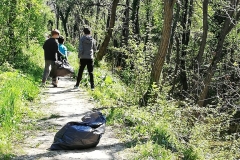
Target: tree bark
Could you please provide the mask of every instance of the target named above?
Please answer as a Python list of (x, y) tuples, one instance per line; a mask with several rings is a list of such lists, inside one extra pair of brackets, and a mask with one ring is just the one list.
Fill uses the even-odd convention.
[(177, 81), (177, 75), (178, 77), (177, 72), (179, 70), (180, 58), (180, 44), (179, 39), (176, 35), (175, 42), (176, 40), (176, 54), (175, 67), (173, 77), (174, 75), (172, 87), (169, 93), (169, 94), (173, 94), (174, 92)]
[[(143, 96), (143, 97), (140, 101), (141, 105), (146, 105), (148, 102), (149, 97), (150, 99), (150, 94), (152, 87), (152, 86), (154, 83), (159, 87), (160, 76), (162, 71), (166, 55), (168, 50), (171, 34), (172, 25), (173, 17), (173, 11), (176, 0), (164, 0), (164, 22), (162, 31), (162, 35), (158, 51), (157, 55), (156, 55), (153, 63), (152, 66), (150, 81), (150, 84), (147, 91)], [(156, 96), (152, 98), (155, 99), (156, 97)]]
[(122, 35), (123, 39), (122, 44), (126, 45), (126, 46), (128, 45), (129, 33), (129, 0), (126, 0), (126, 5), (124, 13), (123, 24)]
[(169, 46), (167, 55), (166, 56), (166, 62), (169, 63), (170, 61), (171, 54), (172, 52), (172, 48), (174, 40), (175, 30), (177, 26), (178, 20), (179, 22), (180, 10), (180, 3), (177, 3), (176, 12), (174, 18), (173, 27), (172, 25), (172, 29), (171, 33), (172, 32)]
[(200, 66), (202, 62), (202, 59), (204, 51), (206, 44), (207, 39), (208, 27), (208, 6), (209, 0), (204, 0), (203, 3), (203, 32), (202, 39), (198, 54), (196, 59), (197, 59), (196, 65), (193, 66), (197, 67)]
[(187, 78), (186, 69), (186, 60), (185, 58), (187, 54), (187, 49), (189, 42), (190, 33), (191, 21), (193, 6), (193, 0), (183, 0), (182, 3), (184, 4), (181, 24), (183, 28), (182, 41), (182, 49), (181, 53), (180, 68), (181, 68), (180, 75), (180, 82), (183, 88), (182, 88), (184, 92), (187, 92), (188, 88)]
[(131, 19), (133, 23), (133, 32), (135, 35), (139, 35), (140, 31), (139, 24), (139, 17), (138, 13), (139, 15), (140, 0), (133, 0), (132, 7), (132, 14)]
[(159, 81), (162, 69), (164, 63), (168, 48), (171, 35), (172, 22), (173, 18), (173, 8), (176, 1), (177, 0), (164, 0), (164, 22), (162, 31), (162, 35), (160, 44), (157, 55), (156, 56), (153, 65), (151, 73), (151, 80), (152, 84), (154, 82), (159, 85)]
[(58, 6), (56, 6), (56, 28), (59, 29), (59, 16), (60, 18), (59, 13), (60, 11)]
[(67, 27), (68, 19), (72, 6), (70, 4), (67, 9), (66, 8), (66, 12), (65, 10), (64, 13), (61, 11), (59, 11), (59, 14), (62, 21), (63, 27), (65, 33), (66, 39), (67, 39), (69, 35)]
[(102, 60), (103, 56), (106, 54), (106, 50), (109, 43), (110, 39), (112, 36), (113, 29), (115, 24), (116, 13), (117, 5), (119, 1), (120, 0), (114, 0), (112, 4), (111, 14), (110, 23), (108, 30), (108, 31), (103, 42), (100, 47), (99, 51), (97, 55), (97, 60), (99, 60), (97, 61)]

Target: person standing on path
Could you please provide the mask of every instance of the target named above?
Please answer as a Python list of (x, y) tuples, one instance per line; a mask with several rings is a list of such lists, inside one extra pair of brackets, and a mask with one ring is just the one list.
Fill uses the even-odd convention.
[(76, 84), (74, 87), (74, 88), (78, 88), (80, 83), (85, 66), (87, 66), (88, 72), (89, 73), (91, 89), (94, 90), (94, 78), (93, 74), (94, 60), (94, 52), (97, 50), (96, 43), (95, 39), (91, 36), (91, 32), (89, 28), (84, 28), (83, 30), (84, 34), (85, 35), (80, 38), (79, 46), (79, 50), (78, 57), (80, 59), (80, 63), (77, 80)]
[[(60, 32), (59, 30), (55, 29), (51, 31), (51, 35), (52, 37), (46, 40), (43, 46), (44, 52), (45, 66), (42, 78), (42, 86), (45, 86), (46, 82), (47, 79), (50, 73), (50, 66), (52, 70), (56, 60), (61, 56), (61, 54), (58, 49), (58, 45), (57, 38), (59, 38)], [(54, 87), (57, 87), (58, 79), (58, 77), (52, 77), (52, 83)]]
[(63, 36), (60, 35), (58, 39), (59, 46), (58, 50), (59, 48), (60, 53), (61, 53), (63, 58), (67, 59), (67, 55), (68, 53), (67, 48), (64, 44), (64, 40), (65, 41)]

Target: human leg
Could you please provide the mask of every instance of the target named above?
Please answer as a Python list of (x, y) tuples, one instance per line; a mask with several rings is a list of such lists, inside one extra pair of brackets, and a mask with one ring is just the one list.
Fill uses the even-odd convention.
[(91, 89), (94, 89), (94, 78), (93, 73), (94, 63), (92, 59), (89, 59), (87, 62), (87, 67), (90, 79)]
[(52, 63), (53, 62), (49, 60), (45, 60), (45, 66), (42, 78), (42, 83), (45, 84), (50, 72), (50, 67)]
[(86, 60), (84, 59), (80, 59), (80, 65), (78, 73), (77, 81), (75, 86), (78, 87), (82, 78), (82, 76), (84, 69), (86, 65)]
[(52, 77), (52, 85), (55, 87), (57, 87), (58, 81), (58, 77)]

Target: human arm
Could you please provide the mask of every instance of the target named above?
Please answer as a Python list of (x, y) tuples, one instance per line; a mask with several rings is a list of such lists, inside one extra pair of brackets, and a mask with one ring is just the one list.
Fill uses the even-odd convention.
[(79, 42), (79, 49), (78, 58), (82, 58), (81, 57), (83, 54), (83, 44), (82, 37)]
[(97, 51), (96, 40), (94, 40), (93, 43), (93, 51), (96, 52)]

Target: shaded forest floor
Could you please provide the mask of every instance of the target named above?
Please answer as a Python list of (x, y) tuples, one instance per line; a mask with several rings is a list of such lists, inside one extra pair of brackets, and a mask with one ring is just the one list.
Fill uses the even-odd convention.
[(56, 151), (52, 151), (48, 150), (53, 142), (54, 136), (57, 131), (68, 122), (73, 121), (80, 121), (83, 116), (94, 108), (94, 103), (86, 92), (82, 89), (73, 89), (75, 82), (73, 79), (67, 78), (61, 78), (59, 82), (59, 86), (57, 88), (53, 88), (51, 85), (47, 85), (43, 90), (41, 94), (41, 100), (39, 106), (45, 117), (38, 120), (36, 126), (39, 129), (34, 133), (26, 133), (27, 139), (19, 144), (15, 148), (17, 156), (13, 159), (18, 160), (33, 160), (37, 159), (42, 160), (63, 160), (74, 159), (91, 160), (95, 160), (99, 159), (103, 160), (118, 159), (127, 159), (126, 154), (124, 154), (124, 144), (120, 142), (120, 140), (116, 138), (111, 126), (107, 126), (106, 130), (101, 139), (100, 142), (96, 148), (86, 149), (82, 150)]

